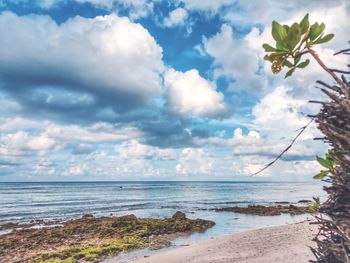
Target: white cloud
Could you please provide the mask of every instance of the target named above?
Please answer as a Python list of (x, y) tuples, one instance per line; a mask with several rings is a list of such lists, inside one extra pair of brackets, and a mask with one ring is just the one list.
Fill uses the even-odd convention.
[(144, 17), (146, 17), (152, 13), (153, 11), (153, 5), (152, 1), (146, 0), (75, 0), (76, 2), (83, 3), (90, 3), (94, 5), (106, 8), (111, 9), (114, 7), (119, 5), (125, 8), (129, 13), (129, 17), (132, 19), (136, 19)]
[[(320, 57), (329, 68), (333, 68), (344, 69), (350, 62), (349, 56), (334, 56), (333, 54), (340, 49), (345, 47), (348, 41), (347, 37), (350, 33), (350, 29), (347, 25), (348, 12), (341, 0), (323, 4), (329, 4), (329, 8), (320, 8), (316, 4), (310, 12), (310, 23), (319, 22), (325, 22), (326, 26), (325, 33), (335, 33), (335, 38), (325, 45), (315, 46), (314, 48)], [(277, 86), (286, 83), (294, 89), (294, 94), (304, 98), (317, 99), (322, 98), (322, 93), (314, 89), (316, 80), (322, 80), (330, 83), (334, 81), (316, 62), (311, 56), (304, 56), (309, 58), (311, 62), (309, 66), (302, 70), (296, 70), (292, 77), (285, 80), (284, 77), (287, 69), (277, 75), (272, 74), (271, 69), (271, 63), (264, 61), (264, 69), (265, 73), (269, 79), (269, 86)], [(268, 16), (267, 25), (260, 34), (258, 28), (254, 28), (245, 38), (250, 48), (261, 58), (265, 55), (262, 46), (265, 43), (274, 44), (271, 34), (271, 23), (272, 19), (276, 20), (282, 24), (291, 24), (296, 21), (300, 21), (307, 12), (297, 8), (292, 8), (288, 10), (289, 16), (282, 15), (281, 18)], [(274, 8), (270, 9), (282, 13), (288, 11), (282, 9)]]
[(171, 160), (176, 158), (176, 151), (173, 149), (164, 149), (157, 147), (142, 144), (135, 140), (131, 140), (129, 141), (123, 142), (123, 143), (115, 147), (117, 152), (119, 153), (122, 158), (149, 158), (163, 160)]
[[(288, 1), (288, 2), (276, 0), (264, 0), (266, 1), (254, 0), (249, 1), (239, 0), (235, 2), (236, 8), (229, 8), (220, 13), (224, 20), (234, 23), (250, 25), (260, 23), (267, 25), (271, 24), (272, 20), (281, 21), (288, 19), (296, 15), (299, 15), (300, 19), (307, 13), (313, 14), (318, 13), (324, 13), (317, 19), (331, 19), (333, 24), (334, 19), (339, 13), (346, 12), (348, 1), (346, 0), (339, 0), (329, 1), (325, 0), (321, 1), (308, 1), (306, 2), (302, 0)], [(241, 12), (237, 12), (237, 5), (239, 7)], [(340, 23), (344, 22), (344, 20), (340, 19)], [(296, 22), (301, 20), (292, 20)]]
[(182, 115), (192, 115), (206, 117), (212, 117), (224, 114), (226, 109), (224, 101), (224, 95), (221, 93), (216, 91), (212, 84), (200, 76), (197, 70), (193, 69), (183, 73), (169, 68), (165, 75), (165, 87), (167, 90), (167, 105), (172, 111)]
[(214, 0), (216, 1), (210, 0), (182, 0), (182, 2), (186, 4), (185, 5), (186, 9), (194, 11), (199, 11), (206, 12), (212, 14), (216, 14), (223, 7), (232, 4), (232, 0)]
[(208, 145), (221, 146), (230, 147), (240, 145), (248, 146), (254, 144), (261, 143), (262, 141), (260, 134), (256, 131), (254, 130), (250, 130), (247, 135), (244, 135), (242, 129), (240, 128), (236, 128), (233, 133), (232, 137), (230, 138), (225, 138), (223, 137), (224, 133), (220, 133), (216, 136), (211, 137), (207, 138), (197, 138), (195, 139), (195, 143), (201, 146)]
[(0, 134), (0, 155), (5, 156), (14, 156), (27, 155), (32, 153), (36, 153), (41, 154), (48, 150), (52, 149), (56, 145), (56, 141), (45, 133), (37, 135), (31, 135), (26, 132), (19, 131), (11, 134)]
[[(53, 156), (61, 154), (66, 156), (88, 154), (92, 152), (96, 149), (111, 142), (118, 142), (142, 137), (142, 133), (135, 128), (125, 126), (121, 127), (112, 125), (108, 123), (96, 123), (89, 126), (67, 125), (61, 125), (55, 124), (49, 121), (39, 121), (21, 118), (15, 118), (13, 119), (6, 119), (0, 126), (0, 155), (7, 158), (15, 158), (14, 161), (26, 162), (37, 154), (40, 155)], [(23, 156), (27, 159), (16, 160), (16, 156)], [(38, 172), (43, 170), (34, 168)], [(161, 152), (165, 155), (167, 152)]]
[[(158, 178), (164, 176), (169, 175), (169, 168), (163, 169), (159, 163), (155, 163), (154, 160), (142, 158), (134, 157), (122, 158), (114, 154), (108, 154), (107, 152), (101, 151), (99, 152), (97, 151), (92, 153), (82, 161), (88, 164), (86, 171), (88, 174), (97, 175), (100, 177), (115, 178), (123, 178), (129, 180), (133, 178), (144, 178), (149, 177)], [(81, 162), (75, 160), (73, 165), (77, 165)]]
[(210, 174), (213, 170), (213, 160), (209, 155), (204, 149), (186, 148), (184, 148), (181, 153), (178, 163), (176, 166), (176, 172), (183, 175), (195, 175), (193, 176), (204, 174)]
[[(231, 79), (235, 79), (235, 83), (230, 87), (233, 89), (241, 89), (260, 90), (266, 86), (266, 79), (258, 74), (260, 58), (258, 53), (250, 46), (249, 36), (243, 39), (235, 39), (232, 27), (226, 24), (223, 24), (219, 33), (209, 38), (203, 37), (203, 45), (202, 49), (210, 56), (214, 58), (214, 78), (216, 79), (223, 75)], [(255, 33), (257, 29), (255, 27), (250, 34)]]
[[(215, 136), (207, 138), (196, 138), (195, 143), (202, 147), (214, 146), (218, 153), (220, 148), (225, 149), (229, 149), (232, 155), (225, 160), (232, 164), (232, 170), (235, 175), (244, 176), (248, 176), (258, 171), (270, 162), (286, 148), (299, 131), (298, 129), (307, 124), (310, 120), (306, 115), (314, 110), (305, 98), (296, 97), (292, 88), (285, 86), (281, 86), (266, 95), (255, 106), (252, 111), (252, 121), (245, 127), (252, 129), (244, 134), (241, 128), (235, 129), (232, 136), (227, 138), (223, 132)], [(328, 146), (321, 141), (314, 141), (313, 138), (322, 136), (313, 122), (302, 134), (292, 148), (287, 151), (283, 158), (266, 171), (258, 176), (279, 176), (280, 179), (289, 179), (294, 180), (293, 176), (306, 179), (309, 178), (320, 169), (315, 160), (316, 155), (323, 155)], [(224, 164), (216, 164), (215, 162), (214, 167), (220, 167)]]
[(106, 123), (97, 123), (91, 126), (83, 127), (75, 125), (61, 125), (50, 124), (45, 130), (48, 135), (53, 138), (62, 142), (74, 142), (78, 141), (82, 142), (97, 143), (110, 142), (126, 140), (132, 138), (137, 138), (141, 136), (141, 133), (137, 129), (130, 127), (114, 127), (113, 125)]
[(57, 0), (39, 0), (39, 5), (43, 8), (47, 9), (51, 8), (56, 4)]
[(0, 36), (3, 47), (0, 51), (0, 68), (4, 79), (10, 79), (15, 78), (25, 82), (27, 78), (36, 83), (36, 87), (51, 85), (59, 90), (64, 87), (71, 90), (84, 91), (99, 97), (104, 96), (104, 100), (114, 98), (114, 103), (121, 104), (126, 101), (136, 101), (138, 106), (146, 103), (161, 94), (160, 75), (163, 71), (162, 49), (146, 29), (139, 24), (132, 23), (128, 18), (114, 15), (100, 16), (90, 19), (77, 16), (58, 26), (49, 16), (32, 15), (28, 16), (18, 16), (12, 13), (5, 12), (0, 15)]
[(24, 130), (33, 128), (37, 128), (36, 129), (45, 127), (47, 124), (47, 122), (41, 122), (29, 119), (27, 119), (20, 117), (14, 117), (10, 118), (0, 118), (0, 132), (9, 132), (13, 131)]
[(175, 9), (170, 12), (168, 17), (165, 18), (163, 22), (164, 26), (169, 27), (174, 27), (184, 25), (188, 16), (188, 12), (183, 8), (180, 7)]
[(56, 144), (55, 140), (47, 136), (49, 135), (45, 134), (41, 134), (40, 136), (36, 136), (29, 139), (27, 143), (27, 145), (28, 149), (32, 150), (37, 151), (47, 150), (51, 148)]
[(63, 175), (68, 176), (77, 176), (84, 175), (85, 172), (86, 174), (87, 165), (85, 164), (80, 165), (72, 166), (66, 169), (63, 173)]
[(292, 89), (285, 86), (281, 86), (264, 96), (258, 104), (252, 109), (252, 113), (254, 117), (253, 124), (254, 127), (267, 133), (270, 135), (274, 132), (273, 137), (281, 136), (281, 130), (290, 131), (294, 131), (296, 128), (301, 127), (308, 122), (308, 118), (304, 115), (301, 114), (303, 106), (307, 105), (308, 101), (305, 99), (292, 98)]

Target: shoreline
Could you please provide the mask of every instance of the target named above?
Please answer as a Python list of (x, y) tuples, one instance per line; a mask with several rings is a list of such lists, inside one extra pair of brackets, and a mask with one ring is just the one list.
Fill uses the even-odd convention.
[(317, 225), (310, 224), (311, 220), (279, 226), (261, 228), (223, 236), (215, 237), (205, 240), (192, 241), (188, 245), (147, 253), (146, 251), (137, 258), (126, 260), (116, 259), (111, 259), (102, 262), (109, 263), (161, 263), (165, 262), (170, 263), (234, 263), (269, 263), (273, 262), (296, 263), (306, 263), (314, 257), (309, 247), (316, 246), (312, 240), (317, 231)]
[[(140, 262), (151, 255), (153, 260), (144, 262), (166, 262), (164, 258), (155, 261), (154, 256), (175, 250), (189, 247), (194, 259), (205, 253), (191, 250), (199, 245), (204, 239), (197, 240), (192, 238), (204, 237), (210, 241), (223, 239), (222, 235), (216, 235), (217, 231), (211, 229), (216, 223), (209, 218), (203, 219), (195, 218), (187, 218), (184, 213), (178, 211), (170, 217), (161, 219), (151, 218), (139, 218), (132, 214), (122, 216), (96, 217), (91, 214), (86, 214), (81, 218), (64, 221), (56, 220), (47, 221), (43, 220), (34, 220), (26, 224), (11, 223), (0, 225), (0, 231), (5, 231), (0, 237), (0, 257), (17, 262), (62, 262), (72, 262), (76, 263), (89, 261), (110, 263), (131, 262), (137, 257)], [(297, 207), (286, 202), (279, 202), (271, 207), (259, 206), (235, 207), (224, 208), (221, 212), (214, 209), (205, 210), (220, 214), (224, 213), (232, 221), (252, 219), (265, 222), (269, 221), (276, 226), (289, 223), (278, 223), (282, 216), (288, 214), (292, 217), (300, 217), (299, 214), (310, 215), (312, 211), (306, 206)], [(243, 230), (237, 233), (227, 232), (227, 238), (256, 231), (267, 228), (258, 224), (254, 230)], [(220, 256), (222, 252), (232, 256), (232, 251), (227, 253), (220, 247), (212, 247), (211, 251), (217, 250)], [(292, 225), (304, 224), (296, 222), (306, 222), (300, 218)], [(181, 262), (194, 262), (185, 259), (181, 261), (173, 261), (174, 263)], [(247, 242), (246, 246), (253, 250), (252, 244)], [(242, 248), (233, 248), (227, 245), (226, 248), (239, 250)], [(181, 260), (175, 253), (174, 258)], [(227, 262), (225, 261), (207, 261), (211, 262)], [(290, 232), (286, 228), (286, 235)], [(274, 231), (268, 235), (274, 235)], [(202, 260), (197, 262), (207, 262)], [(185, 254), (180, 251), (181, 255)], [(260, 236), (259, 232), (256, 236)]]

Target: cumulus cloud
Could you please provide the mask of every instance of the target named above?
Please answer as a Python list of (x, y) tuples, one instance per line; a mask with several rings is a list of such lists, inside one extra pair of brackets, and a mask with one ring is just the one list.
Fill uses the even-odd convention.
[(76, 2), (83, 3), (90, 3), (94, 5), (106, 8), (111, 9), (115, 7), (117, 8), (121, 8), (121, 7), (128, 11), (130, 19), (136, 19), (144, 17), (146, 17), (152, 13), (153, 11), (153, 2), (149, 0), (75, 0)]
[(218, 0), (214, 1), (210, 0), (182, 0), (182, 1), (185, 5), (186, 8), (190, 10), (197, 11), (205, 12), (211, 14), (216, 14), (223, 7), (228, 6), (232, 4), (232, 0)]
[[(256, 0), (251, 1), (237, 0), (232, 6), (221, 11), (222, 18), (227, 21), (234, 23), (250, 25), (258, 23), (261, 23), (266, 25), (271, 23), (272, 20), (280, 21), (295, 15), (296, 14), (304, 15), (307, 13), (312, 13), (320, 11), (329, 13), (332, 17), (338, 13), (334, 12), (334, 8), (342, 7), (344, 10), (349, 3), (345, 0), (339, 0), (329, 1), (325, 0), (319, 1), (308, 1), (306, 2), (302, 0), (291, 1), (287, 3), (283, 1), (273, 0), (262, 1)], [(240, 8), (241, 12), (237, 12), (237, 8)], [(326, 18), (325, 16), (319, 18)], [(329, 11), (333, 9), (330, 13)]]
[(81, 164), (83, 165), (79, 165), (68, 167), (68, 168), (64, 170), (63, 175), (68, 176), (78, 176), (83, 175), (85, 174), (87, 170), (87, 165), (85, 164)]
[(25, 130), (34, 128), (39, 129), (44, 127), (49, 123), (47, 122), (42, 122), (17, 116), (16, 117), (10, 118), (11, 117), (5, 118), (0, 118), (0, 132), (11, 132), (21, 130)]
[(174, 27), (184, 25), (188, 16), (188, 12), (183, 8), (180, 7), (175, 9), (170, 12), (168, 17), (164, 18), (164, 19), (163, 23), (165, 27)]
[[(308, 122), (307, 113), (315, 113), (318, 109), (307, 104), (308, 99), (320, 98), (319, 92), (313, 88), (315, 79), (330, 81), (316, 64), (294, 74), (293, 78), (284, 82), (282, 74), (277, 76), (270, 74), (270, 65), (262, 61), (263, 54), (262, 43), (271, 42), (271, 18), (286, 24), (301, 19), (306, 12), (310, 12), (311, 21), (326, 21), (328, 31), (336, 34), (336, 39), (319, 50), (320, 56), (332, 67), (340, 68), (350, 62), (344, 57), (333, 57), (334, 51), (346, 44), (349, 33), (347, 1), (296, 1), (285, 3), (275, 0), (260, 1), (198, 0), (172, 1), (165, 12), (169, 15), (161, 21), (164, 27), (195, 27), (194, 22), (209, 23), (220, 21), (224, 23), (216, 35), (207, 35), (197, 47), (206, 62), (198, 65), (201, 73), (213, 69), (212, 82), (202, 78), (197, 70), (184, 71), (178, 62), (179, 69), (165, 69), (164, 63), (171, 64), (175, 61), (163, 61), (162, 49), (145, 27), (132, 21), (152, 14), (154, 6), (163, 8), (162, 2), (143, 0), (74, 0), (70, 1), (44, 0), (15, 0), (10, 3), (38, 5), (40, 13), (50, 12), (46, 9), (87, 3), (89, 9), (126, 15), (130, 18), (111, 15), (92, 18), (73, 17), (60, 24), (48, 16), (36, 15), (19, 16), (8, 12), (0, 13), (0, 38), (3, 47), (0, 51), (0, 103), (5, 110), (0, 112), (0, 175), (49, 178), (56, 179), (63, 175), (78, 179), (92, 178), (109, 179), (173, 178), (190, 175), (211, 179), (216, 178), (231, 179), (252, 174), (261, 168), (284, 149), (300, 128)], [(293, 180), (309, 178), (321, 168), (311, 159), (325, 151), (326, 146), (311, 139), (319, 135), (315, 126), (311, 126), (282, 160), (260, 175)], [(242, 105), (251, 109), (249, 116), (239, 115), (223, 121), (230, 101), (222, 96), (243, 91), (262, 91), (257, 96), (262, 96), (256, 105)], [(231, 90), (221, 90), (220, 81), (223, 77), (230, 85)], [(228, 136), (220, 129), (233, 130)], [(204, 63), (213, 61), (211, 69)], [(218, 119), (207, 122), (208, 117)], [(163, 49), (168, 51), (166, 42)], [(246, 36), (241, 33), (250, 31)], [(247, 98), (242, 96), (244, 104)]]
[(210, 174), (213, 170), (213, 161), (209, 154), (203, 149), (188, 148), (184, 148), (181, 153), (178, 163), (176, 166), (176, 169), (177, 173), (184, 175), (193, 175), (193, 176), (206, 174)]
[(216, 91), (212, 84), (200, 76), (198, 71), (194, 69), (185, 72), (181, 72), (169, 69), (165, 75), (165, 87), (167, 91), (167, 105), (170, 110), (181, 115), (192, 115), (204, 117), (212, 117), (221, 115), (225, 113), (224, 95), (221, 93)]
[(5, 157), (8, 156), (17, 156), (26, 155), (34, 153), (34, 154), (38, 153), (39, 154), (51, 149), (55, 146), (56, 142), (55, 140), (44, 133), (37, 135), (31, 135), (26, 132), (19, 131), (11, 134), (0, 134), (0, 154)]
[(136, 129), (131, 127), (114, 127), (113, 125), (106, 123), (96, 123), (92, 125), (85, 127), (74, 125), (59, 125), (51, 124), (46, 127), (46, 132), (49, 136), (58, 140), (61, 142), (81, 142), (96, 143), (111, 142), (127, 140), (127, 139), (140, 137), (143, 134)]
[(197, 145), (201, 145), (202, 146), (208, 144), (218, 146), (234, 146), (241, 145), (248, 146), (256, 143), (261, 142), (261, 138), (260, 134), (256, 131), (254, 130), (250, 130), (247, 135), (244, 135), (242, 129), (240, 128), (236, 128), (233, 133), (232, 137), (230, 138), (224, 138), (224, 133), (220, 133), (216, 136), (205, 138), (196, 138), (195, 142), (196, 142)]
[[(265, 78), (258, 74), (260, 60), (257, 52), (251, 48), (250, 42), (248, 38), (240, 39), (235, 39), (233, 30), (231, 26), (226, 24), (223, 24), (219, 33), (209, 38), (203, 37), (203, 44), (202, 48), (205, 53), (214, 58), (214, 78), (217, 79), (222, 76), (224, 76), (231, 80), (236, 80), (231, 89), (249, 89), (254, 91), (259, 90), (265, 87), (267, 83)], [(253, 29), (253, 34), (256, 30), (258, 29)]]
[(81, 142), (94, 143), (113, 142), (142, 137), (142, 132), (133, 127), (125, 126), (116, 126), (109, 123), (98, 122), (88, 126), (70, 125), (56, 124), (50, 121), (40, 121), (18, 117), (13, 118), (7, 118), (1, 119), (0, 130), (3, 134), (10, 134), (19, 130), (35, 132), (40, 133), (44, 133), (50, 137), (62, 142)]
[(83, 4), (88, 3), (98, 8), (102, 8), (107, 10), (120, 12), (122, 11), (127, 12), (129, 17), (132, 19), (137, 19), (148, 16), (153, 13), (153, 9), (154, 3), (150, 0), (2, 0), (0, 3), (0, 7), (5, 6), (9, 4), (15, 4), (19, 5), (23, 4), (35, 6), (39, 7), (43, 9), (50, 9), (56, 7), (60, 5), (65, 5), (75, 2), (79, 4)]
[(132, 140), (121, 143), (120, 145), (116, 146), (116, 150), (122, 158), (142, 158), (151, 159), (168, 160), (172, 160), (176, 158), (176, 151), (173, 149), (166, 149), (147, 145), (139, 143), (137, 140)]
[(12, 13), (7, 12), (0, 14), (0, 35), (3, 48), (0, 52), (0, 78), (5, 81), (1, 86), (23, 104), (31, 107), (36, 106), (48, 110), (70, 110), (70, 112), (81, 112), (83, 107), (86, 111), (92, 108), (97, 111), (106, 110), (108, 106), (116, 112), (132, 107), (138, 107), (150, 103), (153, 98), (161, 94), (160, 74), (163, 72), (162, 49), (145, 28), (132, 22), (127, 18), (114, 15), (96, 17), (91, 19), (79, 17), (75, 17), (62, 24), (58, 25), (49, 17), (36, 15), (26, 16), (18, 16)]
[[(302, 99), (295, 95), (292, 88), (287, 86), (280, 86), (264, 96), (252, 109), (252, 119), (246, 128), (251, 128), (245, 134), (241, 128), (236, 128), (231, 137), (227, 137), (223, 132), (207, 138), (196, 138), (195, 142), (198, 146), (205, 147), (211, 146), (216, 148), (229, 149), (231, 154), (225, 161), (232, 164), (232, 170), (237, 174), (243, 176), (251, 175), (259, 170), (282, 152), (289, 144), (299, 131), (298, 129), (307, 124), (310, 119), (305, 115), (314, 111), (306, 99)], [(302, 175), (311, 177), (319, 168), (314, 160), (316, 155), (323, 155), (328, 146), (320, 141), (314, 141), (313, 138), (322, 136), (313, 122), (304, 132), (298, 140), (293, 146), (274, 167), (265, 172), (260, 176), (275, 176), (279, 175), (282, 178), (292, 178), (292, 170), (296, 167), (295, 175)], [(306, 167), (310, 167), (308, 171), (302, 169)]]

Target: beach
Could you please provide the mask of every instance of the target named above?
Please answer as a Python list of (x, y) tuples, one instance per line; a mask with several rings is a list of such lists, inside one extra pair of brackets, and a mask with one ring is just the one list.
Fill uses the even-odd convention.
[(314, 213), (309, 206), (313, 196), (320, 196), (321, 186), (309, 183), (260, 182), (249, 183), (242, 182), (76, 182), (72, 183), (0, 183), (0, 262), (34, 262), (39, 259), (41, 263), (48, 262), (82, 262), (91, 261), (111, 263), (130, 262), (292, 262), (304, 262), (313, 257), (309, 249), (315, 226), (306, 222)]
[[(124, 261), (129, 263), (189, 263), (187, 262), (196, 263), (264, 263), (280, 262), (287, 263), (300, 263), (307, 262), (311, 259), (313, 259), (313, 255), (309, 247), (315, 245), (311, 240), (317, 232), (317, 226), (309, 223), (312, 221), (304, 221), (304, 222), (272, 227), (263, 228), (230, 235), (221, 237), (216, 237), (208, 240), (192, 242), (185, 246), (169, 250), (134, 260)], [(123, 261), (114, 261), (118, 263)]]

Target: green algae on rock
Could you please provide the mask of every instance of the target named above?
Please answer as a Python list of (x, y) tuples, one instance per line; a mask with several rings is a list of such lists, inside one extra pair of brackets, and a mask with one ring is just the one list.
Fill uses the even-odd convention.
[(97, 262), (102, 259), (110, 257), (129, 250), (141, 248), (159, 248), (169, 245), (169, 239), (171, 234), (180, 234), (204, 231), (216, 224), (212, 221), (197, 219), (188, 219), (182, 212), (176, 212), (172, 218), (158, 219), (142, 218), (138, 218), (134, 215), (130, 215), (118, 217), (102, 217), (96, 218), (90, 215), (80, 219), (67, 221), (62, 223), (63, 226), (59, 226), (35, 229), (31, 228), (15, 229), (10, 233), (0, 237), (0, 257), (7, 262), (62, 263), (93, 262)]
[(247, 214), (263, 216), (272, 216), (284, 214), (298, 215), (303, 214), (311, 213), (315, 213), (319, 212), (310, 206), (300, 206), (290, 205), (286, 206), (282, 205), (273, 206), (251, 205), (247, 206), (249, 207), (230, 207), (218, 208), (212, 209), (218, 212), (224, 212), (222, 211)]

